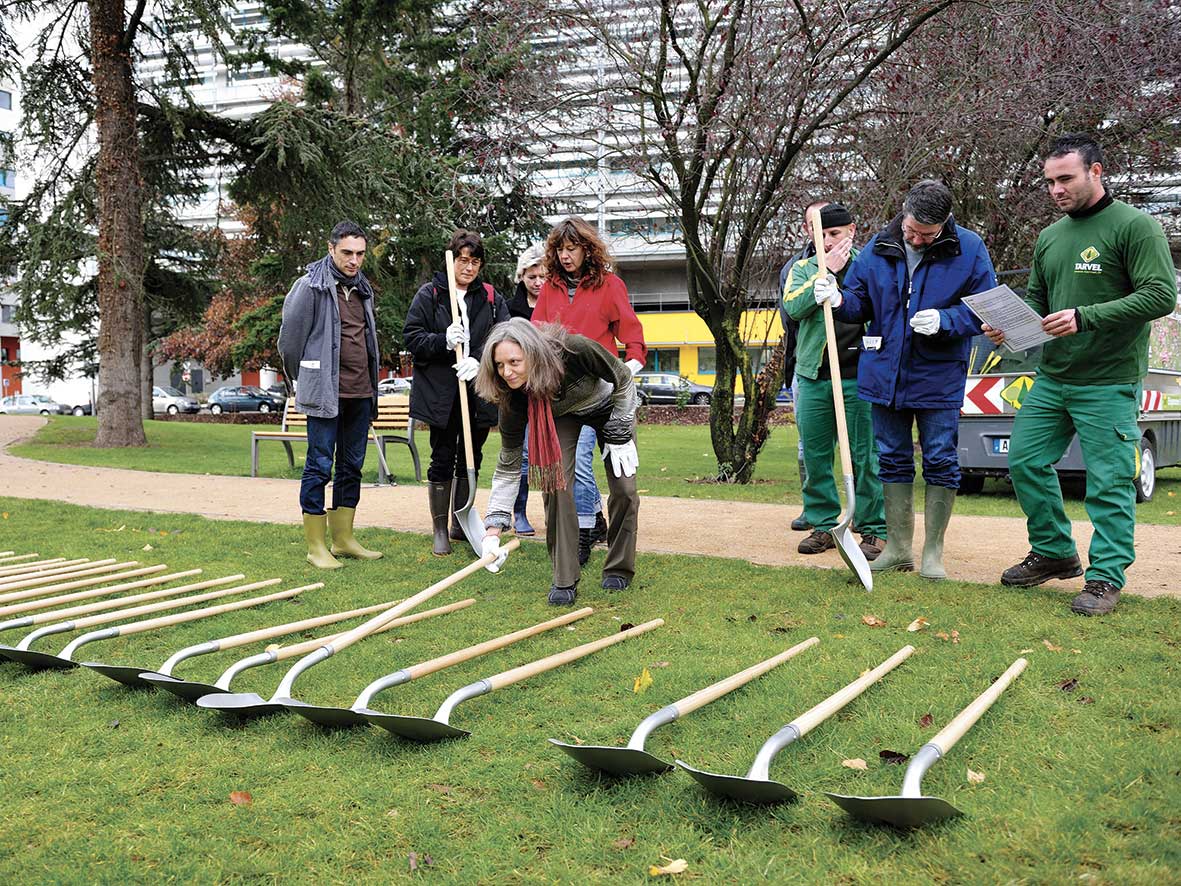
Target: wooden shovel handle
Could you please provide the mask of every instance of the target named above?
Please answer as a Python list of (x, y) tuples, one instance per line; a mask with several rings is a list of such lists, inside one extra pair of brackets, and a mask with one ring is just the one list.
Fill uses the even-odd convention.
[[(472, 597), (447, 605), (397, 618), (372, 632), (373, 636), (403, 626), (466, 608), (476, 602)], [(311, 652), (343, 636), (343, 632), (337, 634), (321, 637), (282, 647), (276, 650), (276, 662)]]
[(673, 703), (672, 707), (676, 708), (678, 717), (686, 715), (755, 679), (780, 664), (794, 657), (819, 643), (818, 637), (813, 636), (776, 655)]
[(980, 695), (939, 732), (930, 742), (938, 747), (942, 755), (946, 755), (959, 740), (991, 706), (995, 701), (1024, 670), (1029, 662), (1024, 658), (1018, 658), (987, 690)]
[[(31, 577), (0, 582), (0, 602), (10, 598), (8, 592), (20, 589), (38, 587), (64, 580), (71, 580), (92, 575), (104, 574), (139, 565), (137, 561), (126, 561), (118, 564), (113, 560), (105, 560), (59, 570), (48, 570)], [(50, 587), (46, 592), (54, 590)]]
[(273, 601), (291, 598), (301, 593), (303, 589), (295, 588), (266, 595), (205, 608), (142, 621), (119, 627), (116, 636), (125, 636), (197, 620), (228, 612), (260, 605)]
[[(473, 452), (472, 436), (468, 406), (467, 382), (459, 381), (458, 386), (466, 462), (469, 469), (473, 469), (475, 464)], [(460, 316), (453, 253), (448, 249), (445, 254), (445, 259), (452, 318), (452, 322), (459, 322)], [(462, 345), (458, 345), (454, 348), (457, 362), (462, 359)], [(474, 488), (469, 493), (474, 496)], [(469, 339), (469, 350), (472, 345)]]
[(0, 581), (8, 580), (17, 575), (27, 573), (39, 573), (52, 569), (67, 568), (74, 565), (91, 562), (87, 559), (67, 560), (61, 557), (10, 566), (0, 565)]
[[(47, 586), (30, 588), (0, 596), (0, 602), (10, 602), (39, 597), (47, 594), (104, 584), (109, 582), (162, 572), (168, 568), (165, 564), (151, 567), (143, 567), (107, 575), (103, 575)], [(106, 571), (117, 567), (105, 567)]]
[[(124, 584), (81, 591), (0, 607), (0, 615), (51, 608), (64, 604), (105, 596), (126, 590), (159, 584), (174, 580), (175, 575), (197, 574), (202, 571), (198, 569), (187, 572), (155, 577)], [(172, 588), (159, 592), (161, 597), (205, 588), (240, 580), (245, 577), (242, 573), (217, 579), (209, 580), (189, 585)], [(99, 611), (103, 608), (120, 608), (136, 598), (119, 598), (98, 603), (92, 611)], [(65, 610), (45, 614), (48, 618), (65, 617)], [(146, 599), (146, 595), (136, 595), (141, 599)]]
[[(31, 617), (33, 623), (64, 620), (78, 616), (111, 609), (122, 608), (138, 603), (202, 589), (226, 583), (227, 579), (214, 579), (201, 582), (114, 599), (74, 606), (49, 612), (41, 612)], [(149, 581), (157, 584), (201, 573), (201, 569), (197, 569), (160, 577)], [(27, 606), (31, 608), (43, 608), (44, 601), (35, 601), (34, 603), (17, 604), (16, 608)], [(80, 592), (83, 599), (89, 592)], [(67, 598), (74, 595), (62, 595)]]
[[(834, 409), (843, 474), (850, 477), (853, 473), (847, 427), (836, 337), (831, 305), (826, 302), (823, 307), (829, 368), (833, 393)], [(811, 216), (812, 233), (818, 264), (818, 280), (828, 275), (824, 243), (823, 227), (819, 211), (815, 211)]]
[(88, 558), (81, 558), (72, 560), (60, 560), (56, 562), (26, 564), (5, 568), (0, 577), (0, 590), (7, 589), (10, 584), (27, 579), (78, 573), (79, 571), (112, 564), (116, 562), (114, 558), (95, 561)]
[(663, 626), (664, 621), (661, 617), (634, 627), (611, 635), (509, 670), (485, 679), (491, 690), (499, 689), (586, 656), (607, 647)]
[(791, 725), (795, 727), (801, 737), (809, 732), (816, 726), (837, 712), (905, 660), (916, 650), (912, 645), (906, 645), (876, 667), (793, 720)]
[[(496, 559), (496, 554), (488, 554), (476, 560), (447, 577), (372, 618), (348, 632), (340, 635), (331, 641), (334, 653), (342, 650), (375, 632), (389, 622), (409, 611), (467, 577), (479, 571)], [(519, 547), (519, 539), (513, 538), (501, 545), (501, 551), (511, 551)]]
[(593, 607), (586, 607), (518, 631), (468, 647), (404, 669), (411, 679), (417, 679), (453, 665), (470, 660), (553, 628), (565, 625), (594, 613)]
[(224, 597), (231, 596), (278, 584), (282, 579), (275, 578), (229, 588), (212, 591), (186, 597), (176, 598), (82, 618), (74, 623), (76, 630), (127, 619), (156, 612), (179, 608)]

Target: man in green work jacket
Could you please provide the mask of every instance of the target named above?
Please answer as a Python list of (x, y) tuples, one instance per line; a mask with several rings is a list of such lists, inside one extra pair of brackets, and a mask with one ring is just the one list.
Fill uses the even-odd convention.
[[(815, 255), (800, 258), (790, 267), (783, 291), (783, 310), (800, 325), (796, 344), (797, 412), (805, 469), (803, 483), (804, 512), (814, 531), (797, 546), (800, 554), (817, 554), (836, 546), (831, 532), (840, 518), (840, 501), (833, 471), (833, 453), (838, 439), (823, 311), (814, 299), (813, 288), (818, 275), (818, 259)], [(878, 473), (878, 458), (869, 403), (857, 397), (857, 371), (864, 326), (833, 319), (839, 355), (837, 369), (843, 389), (855, 486), (855, 512), (853, 522), (862, 534), (860, 546), (868, 561), (879, 557), (886, 534), (882, 487)], [(819, 209), (828, 269), (843, 283), (846, 269), (858, 252), (853, 246), (856, 227), (846, 206), (831, 202)]]
[[(1071, 602), (1071, 611), (1088, 616), (1111, 613), (1125, 584), (1125, 570), (1134, 560), (1135, 480), (1139, 473), (1139, 414), (1142, 380), (1146, 373), (1150, 322), (1175, 310), (1177, 296), (1176, 278), (1166, 238), (1158, 221), (1121, 201), (1113, 200), (1102, 183), (1103, 157), (1099, 145), (1087, 134), (1060, 136), (1044, 160), (1044, 175), (1051, 198), (1066, 216), (1042, 231), (1036, 245), (1025, 300), (1044, 317), (1042, 328), (1055, 338), (1045, 344), (1036, 379), (1015, 418), (1009, 454), (1010, 473), (1018, 500), (1026, 516), (1031, 551), (1022, 562), (1003, 571), (1002, 584), (1022, 587), (1079, 575), (1082, 570), (1053, 465), (1061, 458), (1074, 435), (1078, 435), (1087, 469), (1085, 507), (1094, 527), (1084, 588)], [(1003, 342), (1003, 332), (983, 327), (993, 343)]]

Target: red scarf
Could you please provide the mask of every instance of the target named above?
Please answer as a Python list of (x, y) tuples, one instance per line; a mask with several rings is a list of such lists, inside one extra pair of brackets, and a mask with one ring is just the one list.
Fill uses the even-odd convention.
[(562, 466), (562, 453), (555, 426), (551, 405), (548, 399), (530, 396), (528, 400), (529, 444), (529, 486), (547, 493), (566, 489), (566, 479)]

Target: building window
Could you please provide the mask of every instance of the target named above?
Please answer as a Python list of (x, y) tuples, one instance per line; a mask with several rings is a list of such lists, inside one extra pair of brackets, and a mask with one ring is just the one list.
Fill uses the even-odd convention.
[(17, 308), (15, 305), (3, 304), (5, 305), (0, 305), (0, 322), (5, 323), (13, 323)]
[(679, 349), (674, 348), (670, 349), (649, 349), (644, 367), (645, 371), (674, 373), (679, 374), (679, 359), (680, 353)]
[(10, 169), (0, 169), (0, 187), (9, 188), (15, 188), (15, 184), (16, 180), (15, 175), (15, 171)]
[(12, 110), (12, 93), (5, 90), (0, 90), (0, 110)]
[(716, 374), (716, 347), (703, 347), (698, 349), (698, 373), (707, 375)]

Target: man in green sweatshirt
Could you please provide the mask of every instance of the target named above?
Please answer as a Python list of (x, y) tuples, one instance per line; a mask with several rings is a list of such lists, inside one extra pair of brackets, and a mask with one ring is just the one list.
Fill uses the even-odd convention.
[[(1036, 245), (1025, 300), (1044, 317), (1042, 328), (1055, 338), (1045, 344), (1036, 379), (1015, 418), (1009, 454), (1010, 472), (1018, 500), (1026, 516), (1031, 551), (1022, 562), (1003, 571), (1002, 584), (1022, 587), (1079, 575), (1082, 571), (1053, 465), (1061, 458), (1074, 435), (1078, 435), (1087, 469), (1085, 506), (1093, 528), (1084, 588), (1070, 603), (1073, 612), (1090, 616), (1111, 613), (1125, 584), (1125, 569), (1134, 561), (1135, 479), (1139, 473), (1139, 412), (1150, 323), (1176, 309), (1176, 278), (1165, 236), (1157, 220), (1110, 196), (1102, 183), (1103, 157), (1099, 145), (1087, 134), (1060, 136), (1044, 160), (1044, 174), (1051, 199), (1066, 216), (1042, 231)], [(984, 326), (985, 333), (997, 345), (1004, 340), (1003, 332)]]

